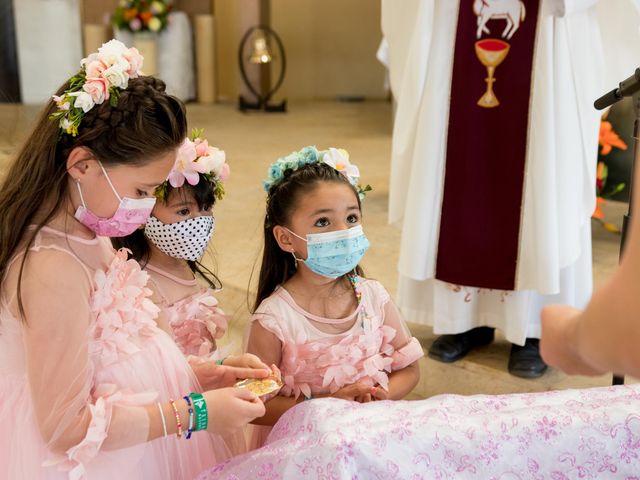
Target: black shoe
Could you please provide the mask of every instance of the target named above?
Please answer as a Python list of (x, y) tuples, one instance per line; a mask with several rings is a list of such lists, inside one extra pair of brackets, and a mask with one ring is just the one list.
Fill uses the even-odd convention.
[(524, 346), (512, 345), (508, 366), (509, 373), (515, 376), (525, 378), (537, 378), (543, 375), (546, 371), (548, 367), (541, 358), (539, 350), (539, 339), (527, 338)]
[(428, 356), (434, 359), (446, 363), (454, 362), (462, 358), (475, 348), (489, 344), (494, 341), (494, 328), (484, 327), (477, 327), (464, 333), (452, 335), (442, 335), (435, 340), (429, 349)]

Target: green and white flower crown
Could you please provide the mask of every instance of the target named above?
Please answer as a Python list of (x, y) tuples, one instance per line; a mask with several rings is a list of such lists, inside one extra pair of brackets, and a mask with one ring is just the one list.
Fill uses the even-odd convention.
[(350, 163), (349, 158), (349, 154), (345, 149), (330, 148), (326, 150), (320, 151), (314, 146), (307, 146), (300, 150), (280, 158), (269, 167), (267, 180), (262, 183), (265, 191), (269, 192), (273, 185), (277, 184), (282, 181), (287, 174), (300, 168), (308, 164), (319, 163), (324, 163), (332, 167), (345, 176), (357, 191), (360, 199), (363, 199), (366, 193), (373, 189), (370, 185), (363, 186), (359, 183), (360, 175), (358, 167)]

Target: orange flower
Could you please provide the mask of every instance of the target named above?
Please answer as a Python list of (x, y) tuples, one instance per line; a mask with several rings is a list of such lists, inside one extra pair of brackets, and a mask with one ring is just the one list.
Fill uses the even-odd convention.
[(613, 129), (611, 123), (605, 120), (601, 121), (599, 136), (599, 143), (601, 147), (602, 145), (601, 155), (608, 155), (611, 151), (613, 147), (618, 148), (622, 150), (626, 150), (627, 146), (626, 144)]
[(597, 196), (596, 203), (596, 207), (592, 215), (593, 218), (598, 219), (600, 220), (604, 218), (604, 213), (601, 208), (601, 207), (605, 202), (604, 198), (598, 197)]
[(131, 8), (129, 9), (125, 9), (123, 13), (123, 17), (125, 21), (129, 21), (137, 16), (138, 12), (136, 8)]
[(141, 12), (140, 15), (141, 20), (146, 24), (148, 24), (149, 20), (153, 17), (153, 13), (149, 11), (144, 11), (146, 12)]

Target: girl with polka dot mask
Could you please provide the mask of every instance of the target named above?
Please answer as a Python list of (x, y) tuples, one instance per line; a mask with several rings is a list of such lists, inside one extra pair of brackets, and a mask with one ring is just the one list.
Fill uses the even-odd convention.
[[(178, 345), (191, 362), (200, 364), (212, 362), (228, 366), (266, 368), (264, 364), (254, 355), (228, 356), (216, 348), (216, 340), (222, 337), (227, 329), (227, 320), (214, 295), (215, 290), (221, 289), (221, 283), (215, 274), (200, 262), (213, 235), (215, 221), (212, 213), (213, 205), (224, 196), (224, 182), (230, 174), (224, 151), (210, 145), (201, 137), (202, 131), (194, 131), (192, 137), (186, 139), (179, 149), (175, 164), (166, 181), (155, 190), (157, 201), (147, 225), (127, 237), (113, 238), (112, 242), (116, 248), (128, 248), (150, 277), (149, 286), (153, 292), (152, 301), (161, 308), (158, 320), (159, 325), (172, 335)], [(233, 451), (235, 445), (229, 445)]]

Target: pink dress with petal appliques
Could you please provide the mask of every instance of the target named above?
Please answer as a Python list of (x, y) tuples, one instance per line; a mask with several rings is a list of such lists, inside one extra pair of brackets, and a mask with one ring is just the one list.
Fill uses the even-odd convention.
[[(197, 279), (183, 279), (148, 263), (144, 268), (150, 276), (149, 288), (154, 292), (154, 297), (169, 328), (175, 342), (190, 362), (203, 362), (221, 360), (230, 354), (231, 347), (217, 349), (216, 340), (224, 336), (228, 327), (227, 317), (219, 306), (213, 290), (200, 284)], [(244, 453), (247, 449), (244, 432), (239, 429), (236, 433), (223, 436), (215, 436), (215, 441), (221, 443), (233, 455)]]
[(208, 357), (216, 351), (216, 340), (224, 336), (228, 327), (227, 317), (219, 306), (213, 290), (200, 285), (196, 279), (185, 280), (150, 264), (144, 266), (150, 276), (150, 287), (155, 293), (156, 303), (161, 309), (170, 327), (174, 340), (186, 356)]
[[(14, 315), (16, 293), (3, 289), (0, 311), (0, 423), (4, 432), (0, 437), (0, 478), (5, 479), (164, 479), (191, 479), (200, 471), (230, 457), (230, 451), (206, 432), (196, 432), (190, 440), (179, 439), (174, 435), (148, 442), (148, 414), (141, 406), (180, 398), (192, 391), (199, 391), (199, 386), (186, 359), (171, 337), (156, 326), (155, 318), (159, 310), (149, 299), (151, 292), (147, 287), (148, 275), (123, 251), (115, 253), (107, 239), (95, 238), (91, 240), (66, 235), (45, 226), (37, 235), (29, 254), (25, 271), (29, 272), (29, 261), (42, 265), (63, 265), (80, 274), (72, 277), (64, 269), (59, 272), (60, 282), (89, 286), (68, 308), (70, 319), (75, 311), (86, 311), (90, 314), (66, 325), (64, 317), (55, 320), (28, 318), (28, 326)], [(23, 251), (17, 254), (8, 276), (18, 269)], [(55, 453), (49, 446), (59, 444), (70, 445)], [(166, 422), (176, 421), (168, 416)]]
[[(411, 336), (405, 324), (399, 317), (386, 315), (386, 306), (390, 301), (389, 293), (378, 281), (362, 279), (360, 287), (362, 293), (361, 302), (356, 310), (349, 316), (341, 319), (326, 319), (307, 312), (299, 306), (285, 288), (280, 287), (258, 307), (252, 319), (277, 336), (282, 343), (282, 348), (280, 368), (284, 383), (279, 395), (298, 397), (302, 395), (307, 397), (335, 392), (344, 386), (358, 382), (388, 388), (388, 376), (391, 372), (402, 369), (421, 358), (425, 354), (418, 340)], [(336, 334), (324, 333), (311, 322), (336, 324), (353, 321), (353, 326), (343, 333)], [(263, 445), (271, 427), (252, 426), (250, 448), (256, 448)]]

